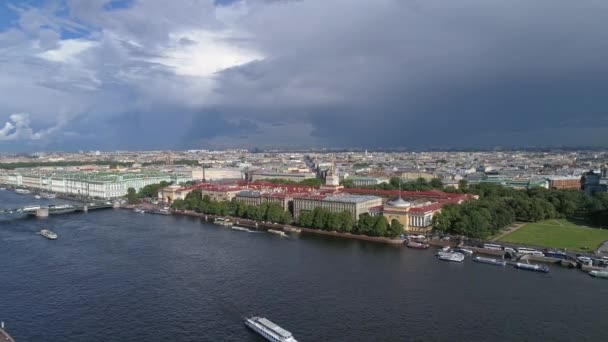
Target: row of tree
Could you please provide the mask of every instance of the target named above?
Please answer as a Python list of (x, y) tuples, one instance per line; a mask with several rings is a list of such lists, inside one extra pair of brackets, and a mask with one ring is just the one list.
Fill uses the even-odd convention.
[(263, 203), (260, 205), (249, 205), (234, 201), (213, 201), (207, 196), (202, 196), (201, 191), (197, 189), (189, 193), (184, 200), (177, 199), (171, 204), (172, 209), (179, 210), (192, 210), (199, 213), (222, 216), (231, 216), (255, 220), (275, 222), (284, 224), (291, 223), (292, 219), (291, 215), (288, 211), (284, 211), (280, 205), (275, 203)]
[[(400, 187), (399, 183), (401, 182), (401, 189), (405, 191), (426, 191), (434, 189), (444, 190), (443, 182), (438, 178), (433, 178), (429, 180), (422, 178), (418, 178), (414, 180), (404, 181), (398, 177), (391, 177), (388, 183), (383, 183), (374, 185), (364, 186), (358, 188), (363, 188), (379, 190), (396, 190)], [(342, 185), (347, 188), (355, 188), (354, 181), (348, 178), (342, 181)]]
[(299, 226), (324, 230), (331, 231), (344, 232), (356, 234), (361, 234), (369, 236), (390, 237), (396, 237), (403, 233), (403, 225), (396, 220), (394, 220), (389, 224), (385, 216), (371, 216), (367, 214), (362, 214), (356, 223), (350, 212), (346, 211), (335, 213), (323, 208), (315, 208), (314, 210), (301, 212), (298, 217), (297, 222)]
[(519, 190), (492, 184), (478, 184), (469, 186), (465, 185), (461, 191), (479, 195), (479, 200), (466, 202), (460, 205), (447, 205), (443, 207), (441, 213), (434, 217), (434, 227), (445, 232), (480, 238), (485, 238), (496, 233), (501, 229), (517, 221), (534, 222), (546, 219), (561, 218), (572, 218), (585, 219), (596, 226), (608, 226), (608, 194), (598, 194), (594, 196), (586, 196), (582, 191), (556, 189), (534, 188), (527, 190)]

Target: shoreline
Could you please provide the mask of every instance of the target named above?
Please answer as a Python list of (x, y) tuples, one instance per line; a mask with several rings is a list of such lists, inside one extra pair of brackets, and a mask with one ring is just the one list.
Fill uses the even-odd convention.
[(230, 218), (236, 225), (262, 230), (275, 229), (277, 228), (284, 232), (284, 227), (299, 229), (304, 233), (313, 234), (343, 238), (380, 243), (391, 245), (403, 245), (405, 240), (406, 239), (394, 239), (383, 237), (373, 237), (362, 235), (332, 231), (326, 231), (317, 229), (300, 227), (288, 224), (281, 224), (265, 223), (262, 221), (257, 221), (228, 216), (221, 216), (198, 213), (190, 211), (184, 211), (170, 210), (172, 214), (177, 215), (187, 216), (201, 218), (207, 221), (220, 217)]

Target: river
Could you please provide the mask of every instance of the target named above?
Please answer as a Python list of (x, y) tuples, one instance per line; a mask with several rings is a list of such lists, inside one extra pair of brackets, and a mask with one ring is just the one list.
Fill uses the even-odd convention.
[[(192, 341), (264, 341), (244, 326), (242, 317), (253, 314), (267, 317), (292, 332), (299, 341), (591, 341), (608, 340), (605, 320), (608, 315), (608, 280), (596, 279), (577, 271), (552, 267), (550, 273), (544, 274), (474, 263), (469, 259), (462, 264), (442, 262), (434, 258), (434, 250), (423, 251), (366, 242), (310, 235), (292, 236), (286, 239), (267, 233), (247, 233), (204, 223), (196, 218), (140, 214), (118, 208), (83, 213), (75, 213), (41, 219), (10, 216), (0, 217), (0, 316), (17, 342), (122, 341), (171, 342)], [(0, 206), (8, 208), (42, 201), (6, 190), (0, 192)], [(59, 239), (51, 242), (36, 234), (44, 226), (58, 233)]]

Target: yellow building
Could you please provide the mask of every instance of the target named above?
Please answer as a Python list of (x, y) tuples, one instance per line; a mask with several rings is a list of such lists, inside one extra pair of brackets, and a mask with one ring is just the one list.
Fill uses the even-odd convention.
[(411, 207), (411, 203), (406, 201), (400, 197), (397, 199), (389, 202), (384, 205), (383, 214), (386, 218), (389, 223), (394, 219), (395, 219), (404, 226), (404, 231), (408, 231), (410, 222), (409, 217), (409, 211)]

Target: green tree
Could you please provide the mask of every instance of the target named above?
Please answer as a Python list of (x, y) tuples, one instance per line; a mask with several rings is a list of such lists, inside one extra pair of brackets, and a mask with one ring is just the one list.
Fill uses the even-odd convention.
[(396, 237), (401, 235), (405, 231), (403, 230), (404, 226), (397, 220), (392, 218), (390, 226), (387, 233), (387, 236), (392, 237)]
[(434, 178), (430, 180), (429, 184), (432, 188), (437, 189), (443, 189), (443, 182), (438, 178)]
[(134, 204), (139, 203), (139, 201), (136, 190), (134, 188), (130, 187), (127, 191), (127, 202), (130, 204)]

